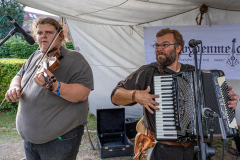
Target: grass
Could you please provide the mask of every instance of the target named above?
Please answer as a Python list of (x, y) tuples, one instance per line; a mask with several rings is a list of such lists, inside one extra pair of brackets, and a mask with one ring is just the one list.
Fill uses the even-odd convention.
[[(1, 144), (3, 140), (19, 140), (23, 139), (18, 135), (18, 133), (16, 129), (16, 114), (11, 113), (3, 114), (5, 113), (0, 113), (0, 142)], [(90, 115), (89, 113), (88, 118), (88, 122), (87, 127), (88, 125), (88, 130), (96, 130), (97, 127), (96, 122), (96, 117), (94, 115)]]
[(15, 129), (16, 127), (16, 122), (15, 124), (16, 118), (16, 114), (6, 114), (0, 113), (0, 143), (1, 143), (5, 140), (11, 141), (16, 140), (20, 140), (22, 139), (18, 134), (17, 130)]
[[(213, 138), (213, 148), (215, 148), (215, 155), (220, 157), (222, 156), (223, 146), (223, 142), (221, 138), (220, 137), (218, 138), (214, 137), (216, 138)], [(228, 150), (229, 149), (233, 149), (232, 146), (232, 141), (234, 140), (230, 139), (229, 140), (225, 142), (225, 155)]]
[(0, 128), (4, 127), (5, 128), (15, 128), (16, 126), (16, 122), (15, 124), (16, 118), (16, 114), (6, 114), (0, 113)]
[(88, 118), (87, 119), (88, 123), (87, 124), (88, 130), (97, 130), (97, 122), (96, 117), (92, 114), (88, 114)]

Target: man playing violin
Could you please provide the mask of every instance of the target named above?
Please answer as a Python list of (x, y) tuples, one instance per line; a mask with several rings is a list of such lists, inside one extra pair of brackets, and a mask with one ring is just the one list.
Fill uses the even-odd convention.
[[(17, 131), (24, 140), (24, 146), (26, 158), (36, 160), (41, 159), (48, 160), (56, 159), (67, 160), (76, 159), (76, 158), (84, 131), (84, 125), (87, 121), (88, 107), (88, 98), (90, 91), (94, 89), (93, 84), (93, 76), (90, 66), (83, 56), (78, 52), (64, 48), (61, 44), (64, 39), (64, 35), (62, 31), (56, 38), (49, 50), (56, 48), (60, 51), (61, 59), (59, 59), (60, 65), (52, 72), (46, 69), (43, 72), (35, 73), (34, 78), (30, 80), (23, 93), (20, 93), (21, 87), (23, 87), (31, 75), (36, 65), (46, 51), (56, 32), (61, 25), (55, 20), (51, 18), (45, 18), (41, 19), (37, 19), (33, 25), (33, 29), (37, 39), (40, 50), (33, 53), (14, 78), (13, 78), (9, 88), (5, 95), (6, 100), (16, 102), (19, 98), (19, 105), (16, 119)], [(44, 72), (52, 83), (52, 88), (46, 91), (46, 77), (44, 77)]]

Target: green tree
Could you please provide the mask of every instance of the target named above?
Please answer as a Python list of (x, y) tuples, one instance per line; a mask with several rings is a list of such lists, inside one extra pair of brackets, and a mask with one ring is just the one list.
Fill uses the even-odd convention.
[[(1, 0), (0, 3), (0, 19), (5, 15), (11, 16), (20, 26), (22, 26), (25, 13), (23, 10), (24, 6), (18, 3), (13, 1), (14, 0)], [(14, 28), (14, 26), (6, 16), (2, 21), (0, 25), (0, 39), (4, 39), (2, 38), (6, 37), (10, 30)], [(22, 37), (23, 36), (19, 33), (15, 34)]]

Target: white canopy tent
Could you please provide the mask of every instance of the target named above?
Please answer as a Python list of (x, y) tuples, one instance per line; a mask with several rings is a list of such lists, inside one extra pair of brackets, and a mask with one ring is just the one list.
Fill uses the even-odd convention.
[[(196, 16), (200, 13), (199, 8), (204, 4), (209, 7), (207, 13), (203, 15), (202, 25), (240, 24), (240, 1), (236, 0), (147, 0), (83, 0), (79, 1), (75, 0), (70, 0), (66, 1), (62, 0), (14, 0), (27, 6), (45, 11), (66, 18), (75, 47), (87, 60), (90, 64), (94, 75), (95, 90), (91, 92), (89, 99), (90, 113), (96, 114), (96, 109), (101, 107), (106, 108), (116, 107), (111, 102), (110, 97), (112, 90), (117, 84), (121, 80), (140, 67), (145, 64), (144, 41), (144, 27), (151, 26), (165, 26), (188, 25), (196, 25)], [(138, 105), (130, 107), (126, 107), (126, 117), (137, 118), (141, 117), (142, 113), (142, 107)], [(239, 85), (239, 81), (235, 80), (227, 80), (228, 84), (233, 86), (236, 93), (240, 95)], [(240, 112), (239, 108), (236, 113)], [(240, 122), (240, 117), (238, 121)]]

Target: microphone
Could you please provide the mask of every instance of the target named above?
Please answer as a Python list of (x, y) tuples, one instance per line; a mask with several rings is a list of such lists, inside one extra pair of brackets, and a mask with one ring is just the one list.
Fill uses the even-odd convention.
[(196, 46), (197, 46), (197, 45), (202, 43), (202, 41), (200, 40), (191, 39), (189, 42), (189, 46), (192, 48)]
[(209, 108), (203, 108), (202, 111), (202, 115), (205, 117), (215, 118), (219, 118), (219, 115), (215, 112), (213, 111)]
[(32, 45), (36, 42), (35, 41), (32, 37), (33, 36), (31, 36), (25, 32), (13, 18), (9, 16), (7, 16), (13, 24), (17, 29), (18, 32), (22, 34), (27, 42), (31, 45)]

